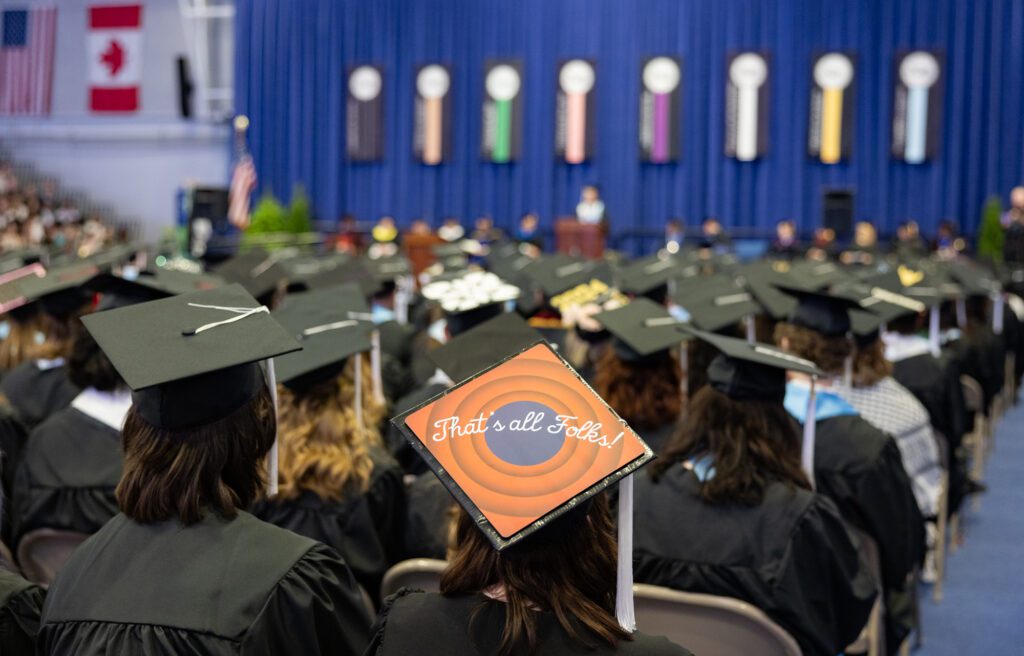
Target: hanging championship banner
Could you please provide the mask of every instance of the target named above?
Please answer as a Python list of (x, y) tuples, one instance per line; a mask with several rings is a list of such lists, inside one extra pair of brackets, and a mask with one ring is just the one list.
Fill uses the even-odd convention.
[(521, 147), (522, 93), (522, 63), (518, 60), (492, 60), (485, 63), (481, 153), (484, 159), (496, 163), (505, 163), (516, 160), (519, 156)]
[(384, 117), (383, 94), (383, 68), (375, 65), (359, 65), (350, 69), (348, 77), (347, 122), (347, 153), (350, 160), (357, 161), (377, 161), (383, 158), (383, 129)]
[(767, 53), (744, 52), (731, 55), (727, 61), (725, 147), (726, 156), (742, 161), (753, 161), (767, 153), (769, 130), (769, 88), (770, 67)]
[(415, 77), (414, 138), (414, 156), (426, 165), (437, 165), (450, 158), (451, 127), (450, 123), (451, 107), (451, 70), (442, 64), (429, 64), (419, 67)]
[(678, 161), (680, 148), (680, 134), (679, 113), (682, 101), (682, 63), (679, 57), (658, 56), (649, 58), (642, 64), (641, 75), (639, 142), (642, 161), (653, 163), (662, 163)]
[(941, 52), (919, 50), (897, 54), (895, 62), (892, 140), (892, 156), (914, 165), (936, 157), (941, 128), (944, 78), (943, 71), (945, 61)]
[(594, 91), (596, 79), (594, 62), (582, 59), (571, 59), (560, 64), (557, 82), (556, 106), (555, 143), (556, 156), (563, 158), (566, 163), (575, 164), (581, 163), (593, 156), (596, 126), (594, 118), (596, 99)]
[(809, 119), (808, 142), (809, 155), (826, 164), (835, 164), (850, 157), (853, 128), (855, 62), (852, 55), (839, 52), (830, 52), (819, 56), (813, 61)]

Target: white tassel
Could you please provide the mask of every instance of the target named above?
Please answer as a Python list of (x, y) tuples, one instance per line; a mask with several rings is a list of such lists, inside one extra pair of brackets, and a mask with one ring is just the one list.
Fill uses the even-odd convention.
[(852, 388), (853, 364), (853, 355), (851, 354), (844, 359), (844, 386), (848, 388)]
[(688, 392), (689, 365), (688, 362), (688, 342), (684, 342), (680, 344), (679, 353), (680, 369), (682, 373), (681, 380), (681, 390), (685, 396)]
[(279, 414), (278, 411), (278, 398), (276, 386), (276, 375), (273, 357), (266, 360), (267, 380), (274, 408), (275, 424), (275, 434), (274, 439), (268, 459), (268, 496), (273, 497), (277, 495), (278, 491), (278, 479), (279, 457), (278, 432), (277, 423)]
[(357, 429), (361, 434), (364, 430), (363, 419), (362, 386), (362, 354), (357, 352), (354, 356), (354, 385), (355, 389), (354, 394), (354, 410), (356, 419)]
[(746, 338), (748, 343), (752, 344), (756, 343), (756, 329), (754, 315), (748, 315), (745, 317), (746, 327)]
[(1005, 309), (1005, 298), (1004, 293), (1000, 292), (995, 295), (993, 311), (993, 332), (997, 335), (1003, 334)]
[(813, 489), (815, 489), (814, 466), (816, 431), (816, 392), (815, 385), (816, 379), (812, 376), (803, 429), (802, 450), (802, 465)]
[(373, 378), (372, 382), (374, 397), (378, 403), (384, 403), (384, 396), (382, 382), (382, 361), (379, 329), (374, 329), (371, 334), (371, 341), (372, 345), (371, 356), (371, 365)]
[(967, 326), (966, 303), (965, 299), (961, 298), (956, 300), (956, 310), (957, 324), (960, 329), (965, 329)]
[(938, 305), (931, 307), (929, 318), (929, 344), (932, 355), (937, 358), (941, 356), (940, 327), (940, 309)]
[(616, 604), (616, 617), (621, 627), (632, 634), (636, 629), (633, 586), (633, 475), (629, 474), (619, 481), (618, 516), (618, 550)]

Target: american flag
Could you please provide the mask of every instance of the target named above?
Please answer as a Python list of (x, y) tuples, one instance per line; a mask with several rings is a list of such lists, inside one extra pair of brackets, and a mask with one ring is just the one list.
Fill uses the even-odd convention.
[(249, 225), (250, 217), (250, 197), (257, 183), (256, 170), (251, 157), (246, 154), (241, 157), (236, 164), (233, 172), (229, 194), (228, 220), (239, 229), (245, 230)]
[(57, 11), (55, 6), (27, 9), (4, 9), (0, 19), (0, 115), (46, 115), (50, 113)]

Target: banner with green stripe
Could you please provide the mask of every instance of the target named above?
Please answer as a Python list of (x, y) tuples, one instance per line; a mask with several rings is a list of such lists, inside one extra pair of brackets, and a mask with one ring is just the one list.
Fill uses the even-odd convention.
[(522, 99), (522, 64), (520, 60), (508, 59), (504, 60), (489, 60), (485, 63), (483, 104), (481, 153), (484, 159), (496, 163), (504, 163), (516, 160), (520, 156), (521, 142)]

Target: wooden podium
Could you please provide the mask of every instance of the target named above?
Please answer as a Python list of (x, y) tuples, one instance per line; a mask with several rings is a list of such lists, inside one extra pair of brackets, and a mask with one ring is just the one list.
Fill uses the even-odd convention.
[(415, 234), (406, 232), (402, 238), (403, 247), (418, 282), (420, 273), (435, 262), (436, 258), (431, 248), (446, 242), (435, 234)]
[(556, 250), (561, 253), (576, 257), (580, 256), (589, 259), (600, 259), (604, 254), (606, 235), (606, 224), (588, 224), (582, 223), (573, 217), (562, 217), (556, 220), (555, 231)]

